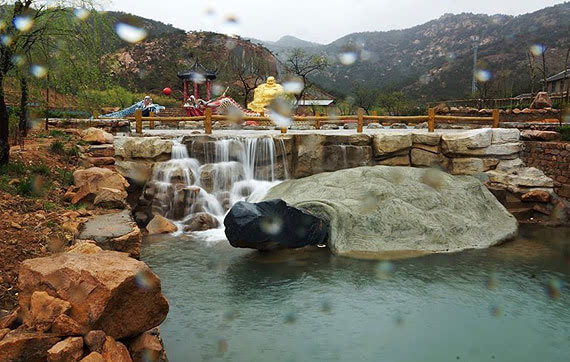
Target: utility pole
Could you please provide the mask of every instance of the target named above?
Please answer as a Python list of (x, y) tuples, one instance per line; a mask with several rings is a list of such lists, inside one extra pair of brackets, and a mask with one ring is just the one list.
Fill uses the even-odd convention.
[(475, 94), (477, 90), (477, 83), (476, 79), (477, 65), (478, 52), (479, 42), (479, 36), (475, 35), (470, 37), (473, 42), (474, 56), (473, 68), (472, 83), (472, 94)]

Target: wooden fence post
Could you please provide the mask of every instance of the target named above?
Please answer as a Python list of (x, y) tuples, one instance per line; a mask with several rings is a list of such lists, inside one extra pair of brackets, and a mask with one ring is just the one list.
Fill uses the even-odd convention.
[(493, 109), (493, 128), (499, 128), (500, 122), (500, 114), (498, 109)]
[[(152, 119), (149, 121), (149, 125), (150, 129), (155, 129), (155, 121)], [(149, 116), (152, 118), (154, 118), (155, 117), (155, 113), (154, 112), (150, 112)]]
[(364, 120), (364, 109), (360, 108), (358, 108), (357, 115), (358, 116), (357, 131), (358, 133), (362, 133), (363, 132)]
[(375, 110), (373, 111), (372, 112), (372, 116), (377, 116), (378, 114), (379, 113)]
[(96, 110), (94, 111), (93, 112), (93, 119), (99, 119), (99, 115), (100, 116), (98, 111)]
[[(315, 129), (318, 130), (320, 129), (321, 123), (320, 125), (320, 120), (318, 119), (316, 119), (315, 124)], [(316, 117), (320, 117), (320, 112), (317, 111), (315, 114)]]
[(142, 134), (142, 110), (140, 109), (136, 109), (135, 113), (136, 129), (136, 133), (138, 134)]
[(433, 108), (429, 108), (428, 111), (428, 132), (434, 132), (435, 130), (435, 109)]
[(208, 107), (206, 107), (204, 114), (205, 114), (205, 118), (204, 122), (205, 132), (207, 134), (211, 134), (212, 132), (212, 109)]
[(287, 127), (281, 127), (280, 129), (282, 134), (286, 134), (287, 132)]

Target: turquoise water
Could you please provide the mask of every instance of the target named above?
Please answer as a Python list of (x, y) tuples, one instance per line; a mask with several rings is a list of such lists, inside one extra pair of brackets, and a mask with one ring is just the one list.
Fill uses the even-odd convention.
[(161, 328), (169, 359), (173, 361), (523, 361), (567, 361), (570, 351), (570, 229), (550, 229), (525, 227), (517, 241), (490, 249), (388, 262), (354, 260), (330, 255), (326, 249), (265, 254), (253, 251), (233, 249), (223, 243), (209, 246), (186, 237), (162, 237), (147, 240), (142, 257), (161, 278), (164, 292), (170, 303), (170, 313)]

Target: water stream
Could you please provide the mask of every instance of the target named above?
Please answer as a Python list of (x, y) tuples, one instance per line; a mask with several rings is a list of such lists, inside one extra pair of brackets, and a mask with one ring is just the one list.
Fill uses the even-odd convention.
[(214, 142), (204, 143), (197, 145), (192, 144), (188, 147), (179, 140), (174, 140), (171, 160), (155, 165), (152, 182), (154, 189), (153, 207), (156, 212), (172, 220), (177, 224), (179, 231), (176, 235), (180, 235), (187, 225), (195, 216), (205, 213), (214, 217), (217, 221), (217, 228), (205, 231), (194, 231), (197, 237), (214, 240), (224, 240), (222, 227), (224, 216), (232, 205), (253, 195), (263, 194), (270, 188), (289, 176), (283, 140), (263, 137), (238, 137), (218, 139)]

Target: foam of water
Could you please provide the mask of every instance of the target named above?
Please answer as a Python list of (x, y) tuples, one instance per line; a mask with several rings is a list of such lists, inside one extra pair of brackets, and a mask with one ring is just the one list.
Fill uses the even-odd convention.
[[(161, 214), (170, 219), (179, 227), (174, 236), (182, 234), (184, 226), (195, 215), (200, 212), (205, 212), (215, 217), (219, 223), (219, 228), (205, 231), (193, 232), (193, 236), (208, 243), (224, 240), (223, 221), (228, 209), (238, 201), (260, 201), (269, 189), (280, 182), (278, 167), (282, 167), (281, 177), (288, 178), (285, 144), (283, 140), (275, 140), (271, 137), (257, 137), (217, 139), (211, 153), (206, 146), (202, 151), (205, 164), (201, 164), (199, 160), (189, 153), (187, 147), (179, 140), (174, 141), (171, 160), (156, 165), (153, 176), (155, 187), (154, 199), (161, 203)], [(278, 165), (278, 157), (282, 158), (283, 165)]]

